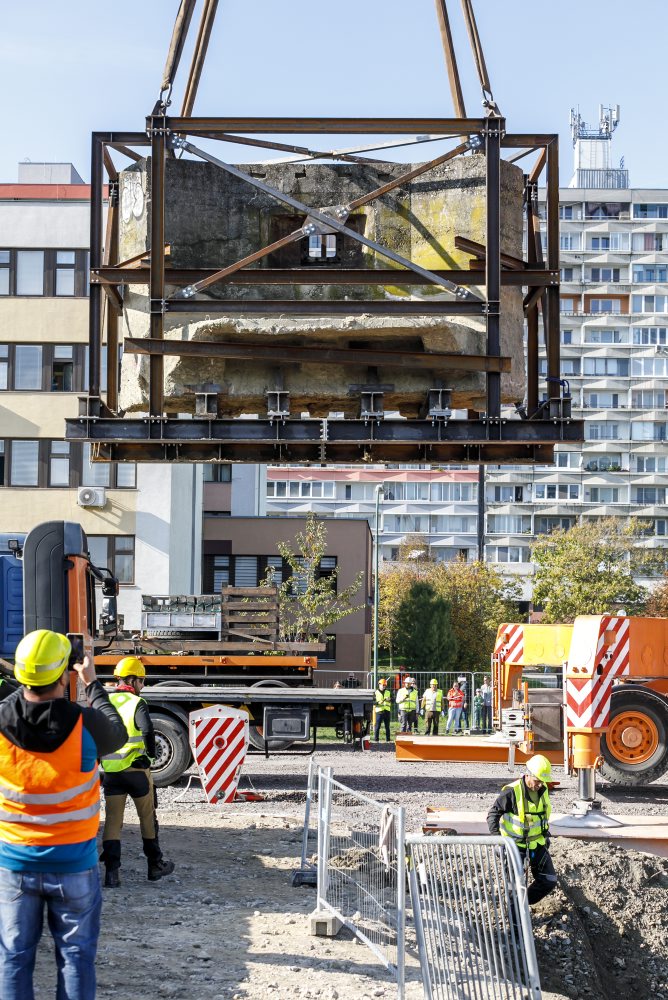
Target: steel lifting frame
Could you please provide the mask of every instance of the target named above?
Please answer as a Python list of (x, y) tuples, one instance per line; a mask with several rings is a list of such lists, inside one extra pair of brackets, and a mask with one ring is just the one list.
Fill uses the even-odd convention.
[[(456, 114), (455, 118), (298, 118), (192, 117), (192, 108), (218, 0), (206, 0), (181, 115), (167, 115), (169, 97), (195, 0), (182, 0), (163, 76), (160, 99), (146, 123), (146, 132), (93, 133), (91, 164), (91, 253), (89, 395), (81, 401), (80, 417), (67, 420), (67, 439), (90, 441), (97, 460), (160, 461), (312, 461), (531, 462), (551, 462), (554, 442), (582, 440), (582, 423), (570, 420), (570, 400), (561, 393), (559, 333), (559, 221), (558, 136), (550, 134), (510, 134), (492, 97), (470, 1), (462, 1), (487, 113), (483, 118), (466, 118), (445, 1), (435, 0)], [(478, 315), (486, 319), (486, 354), (476, 356), (278, 346), (275, 360), (344, 364), (377, 367), (400, 364), (486, 372), (486, 410), (465, 420), (333, 420), (198, 418), (184, 420), (164, 415), (163, 367), (165, 355), (272, 360), (268, 345), (164, 341), (165, 312), (199, 312), (211, 314), (298, 315)], [(167, 268), (165, 245), (165, 163), (180, 146), (282, 199), (304, 213), (304, 223), (280, 245), (316, 232), (341, 232), (388, 257), (402, 268), (368, 269), (257, 268), (251, 267), (279, 245), (266, 246), (223, 270), (187, 270)], [(456, 245), (471, 255), (470, 269), (427, 271), (345, 227), (348, 212), (471, 148), (484, 152), (486, 160), (486, 244), (460, 239)], [(431, 142), (453, 137), (459, 145), (344, 207), (307, 207), (196, 147), (189, 139), (205, 138), (250, 145), (291, 154), (286, 162), (326, 159), (369, 163), (380, 161), (359, 154), (396, 146), (423, 145), (426, 134)], [(454, 293), (453, 300), (321, 302), (286, 300), (197, 299), (194, 295), (214, 283), (296, 285), (314, 284), (414, 285), (431, 284)], [(150, 338), (125, 341), (125, 350), (149, 355), (148, 416), (126, 418), (118, 413), (118, 366), (109, 363), (106, 387), (101, 386), (101, 348), (105, 331), (109, 358), (117, 358), (124, 285), (149, 285)], [(119, 262), (118, 175), (110, 151), (116, 150), (138, 162), (149, 147), (151, 182), (150, 254)], [(502, 285), (525, 286), (524, 309), (528, 328), (526, 406), (517, 408), (523, 419), (508, 419), (501, 410), (501, 372), (509, 370), (510, 359), (500, 356), (500, 294)], [(538, 152), (536, 162), (524, 179), (529, 238), (526, 262), (500, 253), (500, 175), (502, 150), (514, 150), (511, 161)], [(395, 139), (345, 150), (318, 150), (266, 138), (278, 134), (391, 136)], [(547, 350), (548, 401), (539, 405), (538, 317), (541, 310)], [(544, 260), (538, 219), (537, 185), (545, 171), (547, 190), (547, 246)], [(108, 176), (108, 218), (103, 240), (104, 169)], [(481, 299), (470, 286), (485, 288)], [(179, 289), (169, 298), (166, 284)]]

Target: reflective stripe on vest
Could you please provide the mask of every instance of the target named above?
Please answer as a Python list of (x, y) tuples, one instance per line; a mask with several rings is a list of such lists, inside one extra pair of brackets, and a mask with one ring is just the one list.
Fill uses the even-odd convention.
[(80, 715), (70, 735), (57, 749), (49, 753), (31, 752), (15, 745), (0, 733), (0, 841), (28, 846), (51, 846), (80, 843), (93, 839), (97, 835), (100, 804), (98, 769), (82, 772), (83, 720)]
[(146, 754), (146, 749), (143, 735), (134, 722), (137, 705), (141, 699), (136, 695), (127, 691), (112, 691), (109, 696), (111, 702), (120, 714), (126, 729), (128, 736), (125, 744), (117, 751), (101, 758), (103, 768), (105, 772), (115, 772), (124, 770), (130, 767), (137, 758)]
[(504, 791), (510, 788), (514, 790), (517, 809), (517, 813), (506, 813), (501, 817), (500, 828), (501, 835), (511, 837), (519, 847), (527, 847), (532, 850), (537, 846), (545, 844), (546, 836), (549, 830), (549, 820), (551, 812), (551, 806), (547, 789), (542, 794), (537, 802), (533, 801), (529, 796), (525, 795), (525, 788), (523, 778), (503, 787)]
[(386, 689), (381, 692), (380, 689), (376, 689), (375, 696), (376, 707), (380, 712), (391, 711), (391, 706), (392, 696), (390, 691)]

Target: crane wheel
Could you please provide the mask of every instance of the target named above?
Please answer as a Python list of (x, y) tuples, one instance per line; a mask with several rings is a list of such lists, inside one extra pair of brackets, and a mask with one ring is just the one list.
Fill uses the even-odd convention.
[(601, 749), (603, 760), (601, 775), (613, 784), (633, 786), (647, 784), (661, 777), (668, 769), (668, 703), (660, 696), (651, 691), (627, 688), (613, 692), (608, 730), (601, 738)]

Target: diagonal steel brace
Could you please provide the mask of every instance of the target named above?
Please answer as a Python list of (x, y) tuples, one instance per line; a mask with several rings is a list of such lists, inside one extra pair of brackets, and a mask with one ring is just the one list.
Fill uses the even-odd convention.
[[(305, 214), (307, 218), (304, 233), (316, 232), (321, 225), (325, 231), (332, 230), (346, 235), (383, 256), (423, 277), (431, 283), (442, 287), (455, 294), (458, 299), (478, 298), (467, 289), (437, 275), (389, 249), (367, 238), (347, 227), (335, 218), (312, 208), (233, 166), (222, 161), (177, 135), (173, 135), (170, 141), (173, 148), (180, 148), (222, 168), (233, 176), (257, 188), (267, 194)], [(347, 217), (347, 209), (341, 208), (342, 216)]]

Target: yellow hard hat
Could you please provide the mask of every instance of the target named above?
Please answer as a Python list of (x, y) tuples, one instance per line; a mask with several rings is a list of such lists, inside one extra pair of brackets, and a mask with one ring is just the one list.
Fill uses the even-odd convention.
[(387, 684), (387, 680), (384, 678), (380, 678), (378, 682), (379, 685), (383, 685), (386, 686)]
[(119, 677), (135, 676), (143, 679), (146, 675), (145, 667), (139, 658), (132, 656), (121, 658), (114, 670), (114, 676)]
[(437, 679), (432, 679), (430, 682), (430, 686), (436, 685), (437, 686), (438, 686), (438, 682)]
[(65, 635), (45, 629), (39, 629), (29, 633), (21, 640), (16, 648), (14, 674), (20, 684), (30, 687), (41, 687), (49, 685), (58, 680), (67, 667), (71, 651), (71, 644)]
[(528, 771), (535, 777), (539, 779), (542, 783), (546, 784), (550, 782), (552, 778), (551, 764), (548, 758), (540, 753), (531, 757), (527, 762), (526, 766)]

